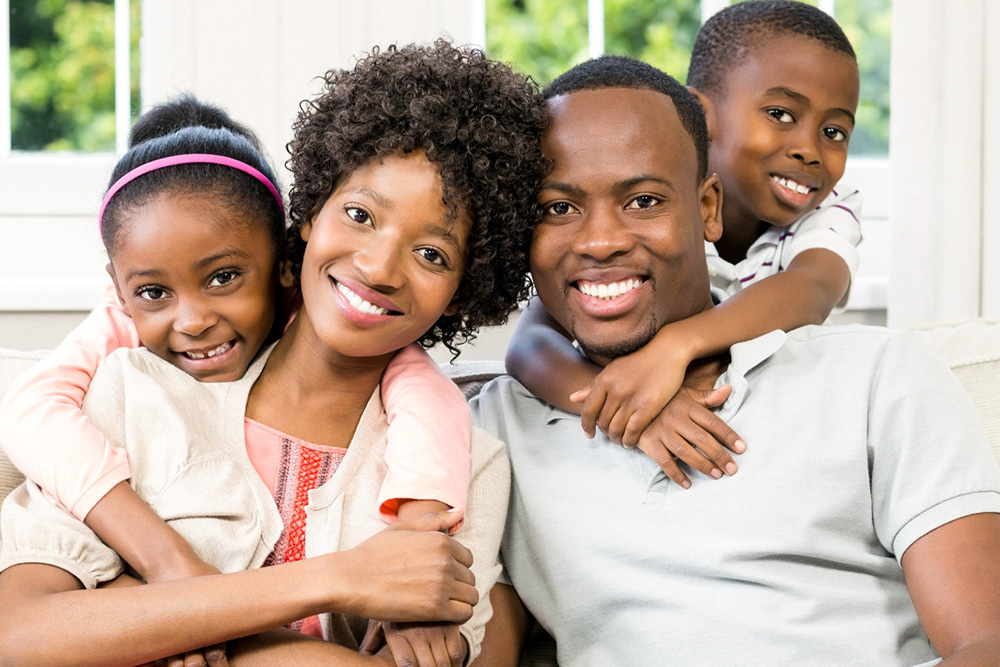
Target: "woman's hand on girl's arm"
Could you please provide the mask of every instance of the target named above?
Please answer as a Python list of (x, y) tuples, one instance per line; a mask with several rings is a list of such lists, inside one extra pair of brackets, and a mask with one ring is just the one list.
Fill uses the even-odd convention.
[(737, 453), (745, 452), (745, 445), (739, 435), (709, 409), (724, 403), (732, 390), (728, 384), (712, 390), (699, 390), (683, 387), (639, 438), (638, 447), (658, 464), (670, 479), (684, 488), (690, 487), (690, 480), (677, 464), (675, 457), (698, 471), (715, 478), (735, 474), (737, 467), (727, 449)]
[(370, 621), (368, 630), (362, 642), (360, 650), (365, 655), (375, 655), (383, 646), (387, 646), (396, 665), (416, 665), (422, 667), (460, 667), (464, 662), (467, 651), (467, 646), (459, 631), (459, 625), (446, 623), (386, 623)]

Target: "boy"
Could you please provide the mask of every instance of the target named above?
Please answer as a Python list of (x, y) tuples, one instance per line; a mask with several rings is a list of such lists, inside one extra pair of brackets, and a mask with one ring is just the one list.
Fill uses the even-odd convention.
[[(860, 195), (854, 190), (833, 191), (843, 173), (860, 88), (855, 53), (840, 27), (826, 13), (802, 3), (780, 0), (737, 4), (719, 12), (703, 26), (695, 42), (688, 78), (689, 87), (705, 109), (710, 143), (707, 171), (718, 173), (723, 187), (723, 237), (706, 251), (716, 297), (729, 297), (718, 307), (663, 327), (645, 348), (616, 360), (599, 372), (573, 348), (541, 306), (533, 301), (519, 323), (506, 358), (509, 371), (535, 393), (558, 407), (582, 413), (583, 429), (592, 436), (596, 423), (613, 441), (640, 448), (656, 461), (670, 478), (685, 488), (691, 484), (673, 456), (716, 478), (736, 472), (736, 465), (720, 443), (739, 453), (746, 445), (708, 409), (721, 404), (729, 394), (726, 386), (711, 392), (690, 392), (680, 386), (688, 363), (772, 330), (823, 323), (836, 306), (844, 304), (858, 260)], [(617, 298), (636, 284), (580, 285), (600, 298)], [(622, 207), (652, 208), (660, 203), (655, 196), (633, 196)], [(545, 92), (549, 99), (561, 93), (551, 88)], [(650, 368), (657, 379), (649, 384)]]

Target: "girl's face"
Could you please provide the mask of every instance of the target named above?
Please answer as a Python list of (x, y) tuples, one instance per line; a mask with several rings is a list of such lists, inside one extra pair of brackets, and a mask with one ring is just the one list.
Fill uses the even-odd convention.
[(111, 271), (124, 311), (132, 317), (140, 339), (149, 350), (202, 382), (235, 381), (242, 376), (268, 336), (273, 322), (277, 293), (277, 261), (271, 238), (265, 226), (209, 196), (164, 193), (130, 215), (122, 227), (111, 262)]
[(452, 301), (462, 278), (471, 223), (467, 212), (460, 208), (454, 219), (448, 217), (438, 168), (421, 151), (371, 161), (345, 177), (313, 219), (302, 227), (301, 235), (306, 244), (301, 277), (303, 312), (327, 348), (349, 357), (371, 357), (393, 352), (419, 339), (444, 314), (453, 314), (458, 307)]

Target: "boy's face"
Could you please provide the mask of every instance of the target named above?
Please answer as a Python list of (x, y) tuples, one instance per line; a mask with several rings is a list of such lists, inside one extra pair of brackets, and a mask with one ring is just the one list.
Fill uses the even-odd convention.
[(859, 74), (855, 60), (808, 37), (779, 35), (752, 47), (746, 60), (728, 73), (721, 92), (701, 93), (700, 98), (706, 105), (710, 137), (709, 170), (719, 174), (724, 192), (723, 225), (733, 228), (765, 222), (785, 226), (822, 203), (843, 175), (859, 94)]

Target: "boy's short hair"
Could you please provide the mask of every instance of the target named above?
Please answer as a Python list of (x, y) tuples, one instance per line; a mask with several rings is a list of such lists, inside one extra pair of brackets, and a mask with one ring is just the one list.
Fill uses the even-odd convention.
[(781, 35), (801, 36), (813, 39), (833, 50), (841, 52), (856, 60), (856, 55), (846, 35), (833, 18), (818, 8), (793, 0), (753, 0), (726, 7), (711, 17), (701, 28), (694, 42), (686, 84), (704, 92), (721, 92), (728, 72), (744, 61), (750, 49), (768, 38)]
[(480, 326), (501, 324), (529, 294), (528, 257), (533, 228), (540, 216), (536, 200), (541, 179), (549, 166), (540, 149), (540, 138), (547, 124), (547, 112), (535, 82), (477, 49), (456, 47), (441, 39), (429, 46), (413, 45), (375, 49), (351, 69), (331, 70), (324, 76), (325, 90), (317, 97), (302, 103), (291, 143), (288, 165), (294, 177), (290, 198), (289, 260), (297, 281), (305, 248), (299, 233), (303, 224), (313, 219), (343, 179), (370, 161), (422, 150), (441, 173), (444, 201), (452, 213), (465, 206), (472, 221), (463, 276), (455, 297), (458, 313), (442, 316), (417, 342), (427, 347), (441, 342), (457, 355), (457, 344), (472, 339)]
[(697, 99), (682, 85), (668, 74), (651, 65), (627, 56), (605, 55), (578, 64), (552, 81), (543, 93), (546, 100), (562, 95), (583, 90), (597, 90), (611, 88), (648, 89), (670, 97), (683, 126), (691, 138), (696, 152), (698, 168), (698, 182), (702, 181), (707, 175), (707, 165), (708, 135), (704, 111)]

